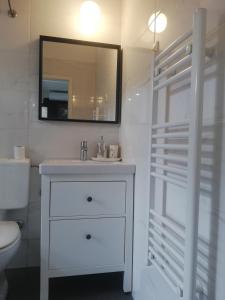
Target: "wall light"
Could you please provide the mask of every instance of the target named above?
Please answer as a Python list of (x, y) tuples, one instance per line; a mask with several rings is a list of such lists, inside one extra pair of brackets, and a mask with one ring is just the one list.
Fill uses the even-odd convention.
[(160, 33), (164, 31), (166, 29), (167, 25), (167, 18), (165, 14), (161, 13), (161, 11), (157, 11), (156, 13), (152, 14), (150, 18), (149, 19), (148, 24), (149, 30), (156, 33)]
[(12, 18), (13, 18), (17, 17), (17, 13), (15, 9), (12, 8), (11, 0), (8, 0), (9, 9), (8, 12), (8, 16)]
[(84, 1), (80, 9), (80, 27), (81, 33), (90, 35), (91, 34), (95, 33), (97, 31), (100, 21), (101, 15), (101, 11), (99, 6), (96, 2), (92, 1)]

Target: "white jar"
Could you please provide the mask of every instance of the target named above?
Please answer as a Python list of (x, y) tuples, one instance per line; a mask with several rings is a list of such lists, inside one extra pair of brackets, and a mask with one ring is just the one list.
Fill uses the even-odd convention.
[(119, 150), (119, 145), (109, 145), (109, 158), (118, 158)]

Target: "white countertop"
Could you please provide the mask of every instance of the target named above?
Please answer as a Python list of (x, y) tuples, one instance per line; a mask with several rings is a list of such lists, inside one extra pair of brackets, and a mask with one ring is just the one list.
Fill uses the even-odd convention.
[(0, 162), (1, 166), (3, 163), (3, 165), (6, 164), (30, 164), (30, 159), (25, 158), (23, 159), (6, 158), (5, 158), (0, 158)]
[(98, 162), (90, 160), (85, 161), (75, 160), (46, 160), (39, 165), (39, 170), (40, 174), (44, 175), (65, 174), (134, 174), (136, 168), (134, 164), (123, 162)]

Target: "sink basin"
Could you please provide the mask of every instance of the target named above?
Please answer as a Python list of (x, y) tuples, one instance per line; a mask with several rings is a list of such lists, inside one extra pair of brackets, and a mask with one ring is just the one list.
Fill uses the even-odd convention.
[(95, 161), (89, 160), (84, 161), (76, 159), (72, 160), (68, 159), (63, 159), (61, 160), (48, 160), (43, 162), (43, 164), (47, 164), (46, 163), (50, 164), (65, 165), (72, 165), (76, 164), (74, 165), (80, 164), (95, 163)]
[(44, 175), (64, 174), (100, 174), (98, 173), (106, 174), (121, 173), (126, 174), (135, 173), (135, 165), (127, 163), (121, 162), (100, 162), (89, 160), (85, 161), (77, 160), (68, 160), (62, 159), (64, 160), (47, 160), (40, 164), (39, 169), (40, 174)]

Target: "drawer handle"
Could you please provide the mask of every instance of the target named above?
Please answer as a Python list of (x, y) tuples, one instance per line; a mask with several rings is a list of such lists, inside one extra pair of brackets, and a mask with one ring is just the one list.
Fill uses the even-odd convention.
[(87, 196), (87, 201), (90, 202), (94, 201), (93, 200), (93, 199), (90, 195), (88, 198)]
[(91, 234), (87, 234), (86, 237), (87, 240), (90, 240), (92, 238)]

